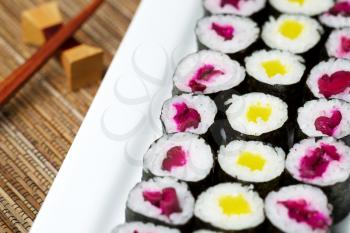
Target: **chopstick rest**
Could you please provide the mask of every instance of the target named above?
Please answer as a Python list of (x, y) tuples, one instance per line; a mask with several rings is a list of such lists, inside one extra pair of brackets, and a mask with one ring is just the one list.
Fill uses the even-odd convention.
[[(73, 37), (72, 37), (63, 44), (58, 52), (58, 56), (64, 69), (66, 76), (66, 80), (67, 86), (70, 91), (74, 91), (87, 86), (98, 83), (102, 78), (104, 66), (103, 65), (103, 50), (97, 47), (84, 44), (82, 44)], [(48, 2), (50, 3), (45, 3), (23, 12), (21, 20), (23, 41), (27, 44), (37, 46), (41, 46), (57, 32), (63, 25), (63, 18), (61, 15), (57, 2)]]

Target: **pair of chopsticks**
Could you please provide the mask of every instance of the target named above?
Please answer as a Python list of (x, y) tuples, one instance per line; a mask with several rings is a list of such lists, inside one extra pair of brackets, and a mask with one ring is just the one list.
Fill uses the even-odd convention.
[(20, 66), (15, 70), (0, 83), (0, 108), (33, 76), (48, 60), (48, 59), (52, 57), (65, 41), (73, 35), (81, 26), (98, 8), (102, 4), (104, 0), (92, 0), (92, 2), (85, 7), (80, 13), (67, 23), (35, 53), (25, 63)]

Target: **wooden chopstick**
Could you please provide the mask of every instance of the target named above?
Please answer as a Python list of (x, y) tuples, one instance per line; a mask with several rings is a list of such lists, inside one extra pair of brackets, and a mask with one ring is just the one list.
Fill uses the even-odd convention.
[(0, 107), (2, 107), (30, 78), (37, 71), (47, 62), (50, 57), (52, 57), (65, 41), (73, 35), (81, 26), (97, 9), (103, 2), (105, 0), (93, 0), (90, 4), (85, 7), (80, 13), (67, 23), (53, 36), (35, 53), (25, 63), (21, 65), (8, 76), (0, 83)]

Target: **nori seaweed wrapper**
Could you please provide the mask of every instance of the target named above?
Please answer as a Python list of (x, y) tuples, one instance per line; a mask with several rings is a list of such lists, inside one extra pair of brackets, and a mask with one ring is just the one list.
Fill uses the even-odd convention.
[(216, 183), (233, 182), (238, 182), (244, 185), (248, 185), (252, 184), (254, 186), (254, 190), (259, 193), (259, 197), (265, 198), (269, 192), (276, 190), (280, 188), (280, 181), (281, 177), (279, 176), (269, 181), (263, 182), (256, 182), (244, 181), (231, 176), (224, 171), (218, 163), (215, 170), (215, 179)]
[(258, 226), (243, 230), (226, 230), (218, 228), (214, 226), (207, 222), (203, 221), (195, 216), (194, 221), (194, 225), (195, 229), (202, 229), (204, 228), (209, 230), (216, 231), (223, 233), (262, 233), (264, 232), (264, 228), (263, 224), (258, 225)]
[(176, 228), (180, 230), (180, 231), (184, 233), (191, 232), (191, 231), (193, 228), (193, 218), (192, 218), (186, 223), (182, 225), (175, 225), (169, 224), (159, 220), (145, 216), (130, 209), (131, 208), (126, 207), (125, 214), (125, 221), (128, 222), (133, 222), (137, 221), (145, 223), (152, 223), (156, 225), (161, 225), (172, 228)]
[[(193, 181), (195, 182), (180, 180), (180, 181), (188, 184), (189, 189), (194, 197), (196, 197), (202, 192), (214, 184), (214, 176), (213, 171), (214, 169), (212, 168), (211, 172), (203, 179), (199, 181)], [(146, 181), (154, 178), (157, 177), (157, 176), (150, 172), (143, 169), (142, 176), (142, 180), (144, 180)]]

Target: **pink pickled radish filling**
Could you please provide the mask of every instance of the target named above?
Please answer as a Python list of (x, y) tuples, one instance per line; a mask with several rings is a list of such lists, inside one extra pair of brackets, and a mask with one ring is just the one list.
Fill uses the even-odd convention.
[(350, 16), (350, 2), (339, 2), (335, 4), (329, 11), (329, 12), (331, 15), (335, 15)]
[(212, 23), (212, 30), (214, 30), (219, 36), (223, 37), (225, 41), (230, 40), (233, 38), (234, 34), (234, 28), (230, 25), (221, 25), (217, 23)]
[(168, 150), (167, 153), (166, 158), (163, 160), (162, 165), (162, 169), (167, 171), (171, 171), (172, 169), (176, 167), (180, 167), (185, 165), (187, 161), (186, 158), (186, 153), (182, 148), (181, 146), (175, 146)]
[(278, 203), (284, 206), (284, 207), (288, 209), (288, 216), (299, 223), (304, 223), (310, 226), (313, 230), (318, 229), (324, 229), (328, 228), (331, 223), (331, 221), (329, 218), (319, 211), (311, 209), (306, 201), (302, 199), (298, 200), (294, 200), (280, 201)]
[(223, 75), (225, 73), (222, 71), (217, 69), (216, 70), (214, 66), (209, 64), (205, 64), (197, 70), (197, 71), (188, 84), (192, 91), (195, 92), (197, 91), (202, 92), (206, 89), (206, 85), (200, 82), (208, 82), (212, 80), (215, 77), (219, 75)]
[(180, 206), (176, 191), (174, 188), (170, 187), (166, 188), (165, 188), (160, 191), (145, 191), (143, 192), (143, 196), (144, 200), (149, 202), (154, 206), (160, 209), (161, 210), (161, 214), (167, 216), (168, 218), (171, 214), (176, 213), (180, 213), (182, 210)]
[(340, 49), (341, 53), (349, 53), (350, 51), (350, 38), (348, 38), (344, 36), (341, 37)]
[(350, 72), (348, 71), (338, 71), (329, 76), (329, 75), (325, 74), (318, 80), (318, 84), (319, 92), (327, 98), (332, 97), (330, 96), (336, 95), (342, 93), (349, 87), (350, 87)]
[(177, 130), (181, 132), (187, 131), (185, 130), (193, 127), (194, 129), (198, 128), (198, 126), (201, 120), (201, 117), (197, 110), (190, 108), (185, 104), (187, 103), (178, 103), (173, 105), (174, 106), (176, 110), (176, 114), (173, 118), (175, 122), (177, 125)]
[(225, 7), (225, 5), (230, 5), (237, 9), (239, 9), (240, 0), (221, 0), (220, 6), (223, 7)]
[(304, 179), (314, 179), (322, 176), (326, 171), (329, 165), (332, 161), (338, 161), (340, 160), (340, 156), (337, 152), (337, 151), (336, 147), (332, 145), (323, 144), (319, 147), (318, 147), (311, 151), (301, 159), (299, 167), (300, 177)]
[(342, 115), (340, 111), (338, 110), (336, 110), (332, 112), (332, 116), (331, 117), (321, 116), (316, 119), (314, 124), (315, 124), (316, 131), (317, 130), (329, 136), (333, 136), (335, 130), (340, 123), (342, 119)]

